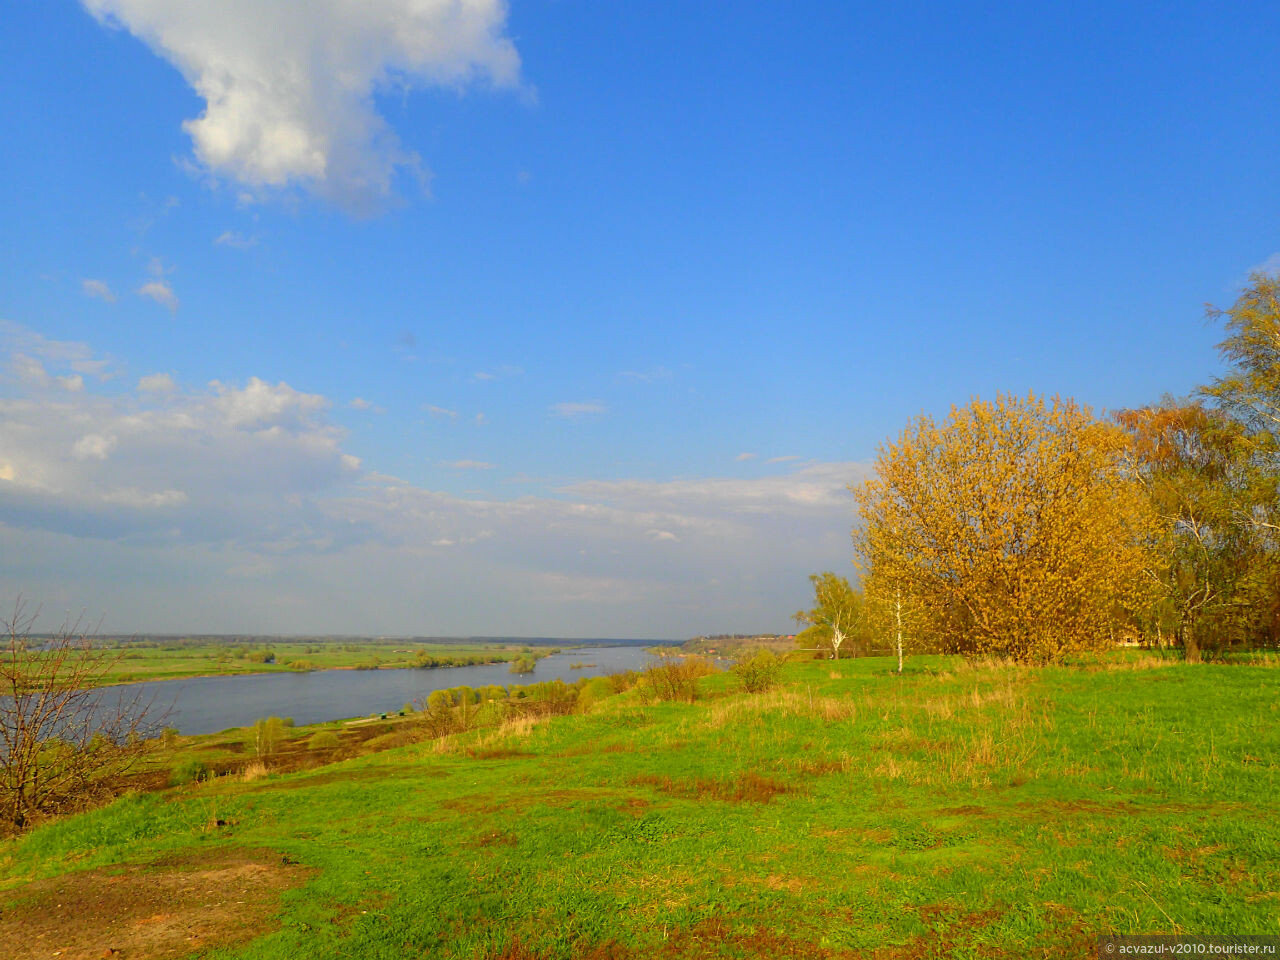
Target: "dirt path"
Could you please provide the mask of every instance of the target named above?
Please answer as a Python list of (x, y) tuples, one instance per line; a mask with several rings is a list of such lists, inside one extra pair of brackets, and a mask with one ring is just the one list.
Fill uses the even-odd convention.
[(0, 908), (0, 957), (30, 960), (96, 960), (113, 957), (123, 960), (158, 960), (181, 957), (199, 949), (247, 941), (271, 929), (281, 892), (304, 882), (311, 872), (266, 849), (223, 849), (169, 857), (150, 864), (106, 868), (37, 881), (7, 893)]

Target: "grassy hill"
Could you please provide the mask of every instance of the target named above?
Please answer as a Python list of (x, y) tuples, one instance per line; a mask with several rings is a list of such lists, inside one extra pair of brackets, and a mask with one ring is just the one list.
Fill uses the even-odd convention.
[(1085, 957), (1100, 933), (1280, 933), (1280, 826), (1273, 809), (1280, 778), (1280, 672), (1273, 666), (1188, 665), (1143, 658), (1076, 668), (976, 666), (940, 657), (915, 659), (901, 678), (881, 659), (789, 664), (780, 688), (749, 695), (726, 673), (703, 678), (697, 703), (645, 703), (642, 689), (604, 698), (582, 713), (418, 742), (296, 773), (221, 777), (202, 784), (124, 797), (108, 807), (58, 821), (0, 845), (0, 956), (168, 957), (318, 958), (967, 957)]

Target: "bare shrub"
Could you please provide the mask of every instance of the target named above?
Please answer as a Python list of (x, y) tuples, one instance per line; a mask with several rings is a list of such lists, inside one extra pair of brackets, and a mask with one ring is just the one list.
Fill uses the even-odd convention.
[(98, 793), (110, 793), (111, 781), (131, 767), (145, 750), (145, 740), (164, 721), (139, 694), (130, 697), (99, 686), (121, 657), (121, 651), (96, 646), (78, 622), (65, 624), (48, 637), (31, 633), (39, 613), (27, 613), (25, 603), (19, 598), (10, 617), (0, 621), (0, 815), (19, 830), (40, 814), (82, 804)]

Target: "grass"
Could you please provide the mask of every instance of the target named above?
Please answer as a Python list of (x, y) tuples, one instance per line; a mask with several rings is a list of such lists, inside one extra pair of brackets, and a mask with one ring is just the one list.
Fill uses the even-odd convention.
[[(181, 640), (166, 644), (118, 641), (119, 657), (101, 679), (103, 685), (199, 676), (220, 676), (327, 669), (380, 669), (464, 665), (508, 662), (522, 655), (523, 645), (501, 644), (444, 644), (433, 642), (362, 640), (358, 642), (324, 640), (280, 641), (274, 639), (246, 644), (214, 640), (203, 641)], [(544, 648), (525, 656), (542, 657), (548, 653)], [(272, 653), (272, 662), (262, 662), (264, 650)]]
[[(282, 895), (278, 928), (250, 943), (207, 952), (217, 958), (440, 956), (446, 958), (1084, 956), (1098, 935), (1115, 933), (1280, 934), (1280, 825), (1272, 809), (1280, 777), (1280, 707), (1276, 666), (1174, 663), (1145, 657), (1072, 668), (1033, 668), (918, 657), (899, 678), (885, 659), (789, 664), (779, 688), (748, 695), (725, 673), (702, 678), (696, 703), (645, 703), (640, 690), (601, 698), (585, 714), (535, 719), (404, 746), (299, 773), (259, 772), (124, 798), (105, 808), (55, 822), (0, 846), (0, 908), (32, 879), (204, 850), (268, 848), (312, 871), (305, 884)], [(317, 728), (292, 732), (301, 752)]]

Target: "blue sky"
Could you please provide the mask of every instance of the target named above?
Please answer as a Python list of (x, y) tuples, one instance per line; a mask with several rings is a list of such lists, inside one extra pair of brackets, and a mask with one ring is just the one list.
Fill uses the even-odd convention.
[(1267, 112), (1280, 81), (1280, 17), (1272, 4), (620, 4), (381, 0), (23, 2), (10, 5), (0, 37), (0, 592), (102, 617), (107, 629), (681, 636), (706, 631), (785, 628), (816, 569), (849, 571), (850, 483), (910, 417), (998, 391), (1060, 393), (1108, 410), (1185, 392), (1219, 371), (1204, 303), (1229, 304), (1251, 269), (1280, 263), (1279, 129)]

